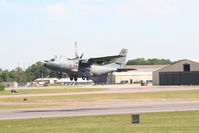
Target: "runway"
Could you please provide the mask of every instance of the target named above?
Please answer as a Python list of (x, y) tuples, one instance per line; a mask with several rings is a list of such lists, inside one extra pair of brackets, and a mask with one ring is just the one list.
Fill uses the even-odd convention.
[(72, 107), (60, 108), (40, 109), (36, 109), (16, 110), (10, 110), (0, 111), (0, 120), (22, 119), (37, 118), (45, 118), (56, 117), (77, 116), (83, 116), (96, 115), (113, 114), (136, 113), (157, 112), (179, 111), (198, 110), (199, 110), (199, 99), (191, 99), (187, 100), (181, 99), (175, 99), (177, 100), (157, 101), (126, 101), (128, 100), (111, 101), (100, 103), (99, 103), (95, 105), (84, 107)]

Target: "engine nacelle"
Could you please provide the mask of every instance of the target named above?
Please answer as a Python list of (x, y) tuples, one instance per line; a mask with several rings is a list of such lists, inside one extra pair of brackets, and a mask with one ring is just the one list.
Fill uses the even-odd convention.
[(80, 60), (80, 63), (84, 64), (88, 64), (88, 59), (84, 59)]

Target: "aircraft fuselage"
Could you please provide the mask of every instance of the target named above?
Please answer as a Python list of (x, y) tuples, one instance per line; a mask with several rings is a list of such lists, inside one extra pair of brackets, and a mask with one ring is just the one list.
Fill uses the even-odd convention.
[(63, 73), (68, 73), (69, 76), (76, 77), (81, 77), (90, 78), (94, 76), (100, 75), (111, 72), (116, 71), (117, 69), (113, 67), (111, 67), (108, 65), (95, 65), (95, 64), (88, 66), (90, 67), (85, 67), (83, 68), (79, 67), (78, 61), (66, 60), (68, 61), (63, 62), (57, 61), (51, 62), (47, 62), (43, 65), (46, 67), (52, 70), (56, 71), (65, 72)]
[(123, 67), (125, 64), (127, 52), (127, 49), (122, 49), (119, 55), (111, 56), (100, 57), (96, 58), (82, 59), (83, 54), (81, 57), (77, 57), (73, 59), (60, 58), (56, 58), (49, 60), (45, 61), (44, 66), (52, 70), (66, 73), (68, 74), (71, 80), (77, 80), (77, 77), (82, 77), (82, 79), (89, 79), (92, 77), (108, 73), (116, 71), (119, 69), (123, 68)]

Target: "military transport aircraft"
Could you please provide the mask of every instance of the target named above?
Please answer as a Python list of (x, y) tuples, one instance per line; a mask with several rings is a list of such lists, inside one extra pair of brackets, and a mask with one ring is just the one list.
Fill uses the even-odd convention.
[(73, 80), (77, 81), (77, 78), (80, 77), (84, 80), (86, 79), (88, 80), (95, 76), (96, 76), (112, 72), (122, 70), (125, 64), (126, 60), (127, 52), (129, 50), (125, 49), (122, 49), (119, 55), (112, 56), (108, 56), (95, 58), (83, 59), (83, 54), (79, 57), (76, 52), (76, 57), (72, 59), (60, 57), (58, 58), (59, 57), (52, 58), (54, 59), (44, 61), (44, 66), (51, 70), (67, 73), (70, 78), (71, 82)]

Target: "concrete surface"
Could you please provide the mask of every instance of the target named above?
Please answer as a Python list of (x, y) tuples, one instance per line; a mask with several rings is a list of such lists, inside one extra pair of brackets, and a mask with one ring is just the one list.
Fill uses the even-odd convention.
[(199, 110), (199, 99), (186, 100), (176, 99), (178, 100), (160, 101), (147, 101), (149, 102), (143, 101), (118, 101), (106, 102), (99, 104), (94, 105), (96, 106), (78, 107), (72, 107), (60, 108), (40, 109), (36, 109), (16, 110), (8, 110), (0, 111), (0, 120), (18, 119), (37, 118), (59, 117), (70, 116), (85, 116), (92, 115), (113, 114), (134, 113), (159, 112), (176, 111), (195, 110)]

